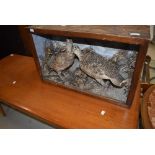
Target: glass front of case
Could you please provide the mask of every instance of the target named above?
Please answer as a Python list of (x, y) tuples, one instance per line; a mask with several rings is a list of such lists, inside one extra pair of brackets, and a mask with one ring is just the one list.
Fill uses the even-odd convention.
[(49, 36), (44, 36), (33, 34), (32, 35), (42, 75), (43, 80), (62, 85), (66, 87), (90, 94), (96, 96), (110, 99), (118, 102), (124, 104), (126, 104), (132, 80), (133, 73), (135, 69), (135, 65), (139, 47), (132, 45), (113, 42), (88, 39), (74, 38), (61, 37)]

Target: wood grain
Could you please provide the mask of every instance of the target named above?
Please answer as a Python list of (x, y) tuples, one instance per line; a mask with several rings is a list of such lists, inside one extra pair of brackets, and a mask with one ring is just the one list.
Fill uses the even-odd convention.
[[(138, 126), (139, 107), (140, 103), (139, 92), (140, 91), (139, 86), (136, 90), (136, 92), (132, 106), (128, 109), (117, 105), (112, 104), (106, 101), (92, 97), (62, 88), (42, 82), (37, 71), (33, 58), (19, 55), (14, 55), (13, 57), (9, 56), (5, 58), (0, 61), (0, 101), (6, 104), (27, 114), (43, 121), (54, 126), (62, 128), (137, 128)], [(101, 115), (101, 111), (105, 111), (105, 115)], [(16, 81), (16, 83), (12, 84), (13, 81)]]
[(153, 127), (149, 116), (148, 107), (152, 108), (151, 107), (151, 102), (153, 101), (150, 100), (150, 96), (152, 92), (155, 88), (155, 85), (151, 85), (153, 86), (150, 86), (147, 90), (144, 95), (143, 100), (141, 107), (141, 112), (143, 127), (146, 129), (152, 129)]
[(140, 47), (137, 58), (136, 57), (136, 62), (134, 72), (132, 78), (130, 89), (128, 96), (127, 103), (129, 105), (131, 105), (133, 101), (133, 99), (136, 89), (138, 82), (140, 78), (142, 69), (145, 59), (148, 47), (148, 42), (143, 41), (145, 42), (144, 43), (140, 45)]
[[(107, 40), (125, 43), (130, 43), (137, 44), (141, 43), (141, 41), (150, 39), (150, 28), (149, 26), (139, 25), (140, 26), (136, 25), (68, 25), (64, 26), (58, 25), (40, 25), (36, 26), (32, 26), (28, 28), (34, 29), (34, 33), (57, 35), (64, 36), (72, 37), (89, 38), (103, 40)], [(132, 33), (137, 33), (141, 34), (137, 36), (131, 36), (130, 34)]]

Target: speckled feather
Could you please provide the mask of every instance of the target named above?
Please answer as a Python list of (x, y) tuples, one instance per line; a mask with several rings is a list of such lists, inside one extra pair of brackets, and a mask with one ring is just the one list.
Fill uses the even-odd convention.
[(54, 59), (53, 57), (49, 67), (53, 70), (57, 72), (57, 73), (62, 71), (66, 69), (72, 65), (73, 64), (75, 55), (74, 54), (72, 51), (72, 42), (69, 40), (67, 43), (65, 49), (64, 47), (59, 50), (54, 56)]
[(117, 63), (112, 60), (106, 58), (96, 53), (95, 52), (93, 49), (89, 48), (87, 48), (82, 51), (78, 48), (79, 49), (76, 49), (77, 47), (74, 48), (74, 53), (76, 54), (80, 61), (80, 66), (81, 70), (82, 70), (88, 75), (92, 77), (98, 81), (100, 79), (108, 79), (115, 85), (119, 87), (123, 86), (121, 85), (124, 79), (123, 78), (119, 73), (119, 69)]

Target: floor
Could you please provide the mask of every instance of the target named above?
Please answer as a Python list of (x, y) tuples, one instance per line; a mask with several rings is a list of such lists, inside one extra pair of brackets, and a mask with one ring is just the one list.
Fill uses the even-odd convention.
[[(4, 117), (0, 115), (0, 129), (53, 129), (53, 127), (46, 124), (37, 120), (15, 110), (9, 107), (2, 105), (6, 114), (6, 116)], [(148, 51), (148, 55), (150, 55), (153, 61), (154, 59), (155, 61), (155, 44), (150, 44), (149, 47)]]
[(37, 120), (15, 110), (7, 106), (3, 105), (2, 106), (6, 114), (6, 116), (4, 116), (6, 117), (0, 116), (0, 129), (52, 129), (52, 127)]

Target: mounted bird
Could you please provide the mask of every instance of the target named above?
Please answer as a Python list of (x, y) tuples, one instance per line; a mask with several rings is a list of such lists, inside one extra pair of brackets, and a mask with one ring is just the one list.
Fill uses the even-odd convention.
[(103, 80), (110, 80), (114, 86), (115, 85), (117, 87), (123, 87), (126, 82), (124, 78), (119, 74), (119, 70), (118, 66), (115, 61), (109, 59), (102, 56), (98, 54), (91, 48), (86, 48), (82, 50), (77, 46), (75, 45), (73, 48), (73, 52), (78, 58), (80, 62), (80, 66), (81, 70), (87, 74), (89, 76), (93, 78), (99, 83), (102, 85), (103, 85)]
[(53, 70), (54, 71), (58, 74), (61, 79), (63, 79), (62, 76), (62, 71), (66, 70), (68, 68), (73, 64), (75, 55), (72, 50), (73, 46), (73, 43), (71, 39), (67, 39), (66, 41), (66, 45), (59, 48), (60, 49), (56, 52), (53, 52), (51, 55), (51, 59), (49, 59), (47, 64), (51, 71)]

